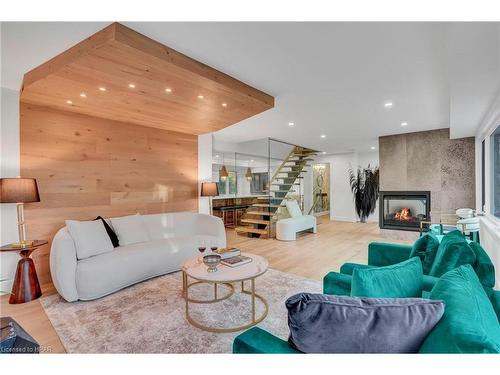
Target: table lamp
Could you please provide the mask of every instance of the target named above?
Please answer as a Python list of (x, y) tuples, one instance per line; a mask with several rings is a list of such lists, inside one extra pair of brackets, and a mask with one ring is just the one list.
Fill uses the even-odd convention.
[(18, 230), (19, 242), (11, 244), (14, 246), (21, 248), (26, 247), (31, 245), (32, 241), (26, 240), (26, 233), (24, 217), (24, 203), (36, 202), (40, 201), (36, 179), (32, 178), (0, 178), (0, 203), (16, 203), (17, 212)]
[(217, 183), (213, 182), (202, 182), (201, 189), (201, 193), (200, 195), (204, 197), (209, 197), (209, 210), (211, 216), (212, 214), (212, 197), (220, 195), (219, 194), (219, 192)]

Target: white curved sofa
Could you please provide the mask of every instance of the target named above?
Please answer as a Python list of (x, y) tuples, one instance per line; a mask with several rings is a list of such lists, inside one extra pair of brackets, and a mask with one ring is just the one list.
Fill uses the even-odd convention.
[(213, 216), (188, 212), (178, 212), (146, 215), (141, 215), (149, 241), (116, 247), (112, 251), (78, 260), (75, 243), (67, 227), (63, 227), (58, 231), (53, 239), (50, 256), (50, 269), (54, 285), (61, 296), (67, 301), (90, 300), (102, 297), (144, 280), (179, 270), (182, 262), (199, 254), (197, 249), (200, 240), (217, 241), (218, 247), (226, 247), (225, 229), (221, 219)]

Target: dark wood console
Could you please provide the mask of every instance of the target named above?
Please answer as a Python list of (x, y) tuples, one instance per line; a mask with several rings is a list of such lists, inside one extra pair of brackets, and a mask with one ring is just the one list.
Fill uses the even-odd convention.
[(214, 216), (219, 216), (223, 221), (225, 226), (229, 227), (233, 227), (241, 225), (240, 221), (247, 208), (257, 201), (257, 196), (254, 197), (230, 198), (225, 198), (213, 199), (213, 212)]

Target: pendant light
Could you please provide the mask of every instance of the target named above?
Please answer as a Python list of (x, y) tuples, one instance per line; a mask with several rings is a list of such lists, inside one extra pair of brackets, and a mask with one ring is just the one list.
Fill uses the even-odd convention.
[(223, 162), (221, 167), (219, 171), (219, 177), (221, 181), (225, 182), (228, 176), (228, 173), (226, 167), (224, 163), (224, 153), (222, 153), (223, 157)]
[[(246, 180), (249, 182), (251, 181), (253, 176), (252, 177), (252, 172), (250, 167), (248, 164), (248, 167), (246, 171), (245, 176)], [(250, 165), (250, 162), (249, 163)]]

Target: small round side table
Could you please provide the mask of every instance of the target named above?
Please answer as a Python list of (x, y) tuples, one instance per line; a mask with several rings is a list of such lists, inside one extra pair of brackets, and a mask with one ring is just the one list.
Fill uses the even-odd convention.
[(18, 251), (21, 257), (17, 265), (16, 273), (9, 301), (10, 304), (19, 304), (31, 301), (37, 299), (42, 295), (34, 263), (30, 256), (33, 251), (42, 246), (47, 244), (49, 242), (42, 240), (35, 240), (32, 244), (22, 247), (16, 247), (11, 244), (0, 247), (0, 252), (11, 252)]

